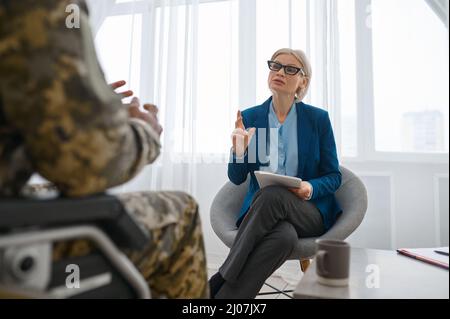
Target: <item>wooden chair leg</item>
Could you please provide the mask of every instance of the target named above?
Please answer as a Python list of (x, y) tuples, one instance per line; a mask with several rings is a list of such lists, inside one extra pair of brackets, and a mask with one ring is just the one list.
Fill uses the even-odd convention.
[(302, 259), (304, 260), (300, 260), (300, 267), (303, 273), (307, 270), (310, 264), (310, 259)]

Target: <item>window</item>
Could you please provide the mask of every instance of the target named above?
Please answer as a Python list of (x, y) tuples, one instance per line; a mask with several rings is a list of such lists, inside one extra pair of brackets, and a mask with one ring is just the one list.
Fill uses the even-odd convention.
[(423, 0), (393, 0), (389, 1), (373, 0), (372, 5), (373, 64), (374, 88), (375, 142), (375, 150), (383, 152), (449, 153), (449, 115), (448, 111), (449, 99), (448, 30), (438, 17)]

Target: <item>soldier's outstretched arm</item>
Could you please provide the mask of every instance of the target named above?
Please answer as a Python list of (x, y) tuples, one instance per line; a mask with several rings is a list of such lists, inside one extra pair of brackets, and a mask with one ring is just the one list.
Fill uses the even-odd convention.
[(67, 13), (65, 8), (74, 1), (43, 0), (39, 1), (22, 0), (18, 1), (0, 1), (0, 88), (7, 120), (20, 132), (37, 172), (58, 186), (61, 191), (70, 196), (78, 196), (101, 192), (110, 187), (124, 183), (140, 171), (142, 167), (154, 161), (160, 153), (159, 134), (146, 122), (138, 119), (131, 119), (119, 96), (107, 85), (97, 59), (84, 1), (76, 1), (80, 6), (80, 28), (66, 26)]

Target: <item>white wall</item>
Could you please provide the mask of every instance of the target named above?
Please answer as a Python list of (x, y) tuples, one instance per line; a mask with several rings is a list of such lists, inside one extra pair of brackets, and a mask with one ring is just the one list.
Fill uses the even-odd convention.
[(448, 187), (449, 183), (448, 174), (448, 164), (433, 164), (390, 162), (365, 162), (363, 163), (344, 163), (361, 177), (368, 189), (369, 201), (369, 208), (365, 219), (360, 227), (348, 240), (354, 245), (374, 248), (393, 249), (400, 247), (430, 247), (444, 245), (448, 245), (449, 238), (448, 225)]

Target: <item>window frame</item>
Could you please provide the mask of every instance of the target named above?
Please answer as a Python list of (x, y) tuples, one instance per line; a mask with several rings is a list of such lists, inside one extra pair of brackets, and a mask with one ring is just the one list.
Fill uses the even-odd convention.
[(357, 157), (342, 157), (342, 161), (351, 162), (374, 161), (383, 162), (402, 162), (425, 163), (449, 163), (449, 152), (444, 152), (431, 153), (423, 152), (393, 152), (377, 151), (375, 141), (375, 116), (373, 68), (373, 44), (372, 29), (366, 26), (370, 19), (372, 0), (355, 0), (356, 55), (357, 89)]

